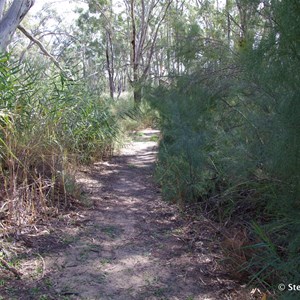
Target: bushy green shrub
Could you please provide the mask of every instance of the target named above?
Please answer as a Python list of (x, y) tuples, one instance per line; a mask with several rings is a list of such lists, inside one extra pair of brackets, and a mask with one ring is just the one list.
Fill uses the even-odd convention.
[[(249, 272), (251, 280), (269, 287), (280, 282), (288, 283), (300, 281), (300, 242), (299, 238), (300, 226), (300, 112), (299, 97), (300, 93), (299, 15), (296, 11), (296, 1), (284, 2), (275, 0), (269, 8), (274, 23), (266, 29), (260, 40), (254, 45), (248, 44), (239, 55), (228, 60), (229, 55), (224, 54), (225, 59), (220, 58), (217, 64), (204, 56), (197, 60), (197, 70), (180, 77), (169, 86), (150, 89), (148, 99), (154, 109), (159, 111), (162, 136), (160, 144), (156, 177), (162, 188), (163, 196), (167, 199), (178, 203), (183, 207), (191, 202), (200, 204), (201, 208), (212, 217), (227, 224), (236, 221), (253, 230), (249, 234), (249, 244), (257, 238), (260, 242), (247, 247), (255, 250), (251, 259), (240, 268)], [(298, 297), (290, 292), (289, 297)], [(285, 292), (282, 299), (288, 299)]]
[[(255, 226), (255, 230), (262, 239), (266, 250), (261, 252), (260, 271), (259, 276), (263, 278), (268, 277), (268, 273), (275, 272), (277, 276), (277, 281), (281, 279), (284, 283), (299, 282), (300, 278), (300, 243), (299, 239), (300, 223), (300, 133), (300, 107), (299, 102), (300, 84), (299, 69), (300, 65), (299, 54), (300, 45), (299, 38), (299, 9), (299, 5), (297, 1), (284, 2), (275, 0), (270, 8), (274, 24), (266, 31), (257, 47), (249, 50), (242, 55), (242, 62), (245, 67), (247, 80), (256, 84), (260, 91), (257, 101), (268, 113), (264, 123), (267, 129), (268, 137), (263, 148), (263, 167), (266, 171), (268, 180), (271, 184), (273, 194), (267, 203), (267, 209), (272, 215), (271, 221), (260, 225), (260, 230)], [(297, 293), (282, 293), (282, 299), (297, 299)], [(263, 238), (262, 231), (268, 237), (269, 243)], [(269, 252), (270, 247), (274, 249), (271, 256)]]

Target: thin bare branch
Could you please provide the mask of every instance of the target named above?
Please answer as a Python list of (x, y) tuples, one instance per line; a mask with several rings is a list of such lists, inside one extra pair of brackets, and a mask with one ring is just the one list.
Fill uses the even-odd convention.
[(20, 279), (23, 274), (13, 267), (10, 266), (4, 259), (0, 258), (0, 264), (9, 271), (13, 273), (16, 277)]
[(170, 0), (167, 4), (167, 5), (164, 11), (163, 15), (160, 20), (156, 28), (154, 36), (152, 42), (149, 55), (148, 57), (148, 61), (146, 67), (143, 72), (143, 75), (141, 76), (145, 77), (147, 74), (150, 67), (151, 61), (154, 53), (154, 49), (156, 42), (159, 30), (167, 14), (169, 8), (173, 0)]
[(50, 58), (50, 59), (57, 68), (61, 71), (62, 71), (65, 76), (68, 77), (68, 76), (66, 72), (61, 66), (55, 57), (50, 53), (48, 51), (41, 42), (28, 32), (22, 25), (18, 25), (18, 27), (17, 28), (28, 38), (39, 47), (42, 52), (48, 57)]

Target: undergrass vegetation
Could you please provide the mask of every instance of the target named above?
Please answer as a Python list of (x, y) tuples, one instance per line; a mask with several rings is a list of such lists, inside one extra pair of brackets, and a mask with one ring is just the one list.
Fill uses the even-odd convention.
[(156, 128), (158, 125), (158, 112), (152, 109), (148, 102), (142, 101), (140, 105), (136, 106), (132, 97), (129, 93), (124, 94), (126, 95), (120, 97), (117, 101), (111, 100), (114, 101), (113, 111), (120, 119), (120, 126), (124, 134), (125, 133), (130, 133), (147, 128)]
[(97, 161), (110, 158), (113, 154), (114, 150), (119, 148), (126, 140), (127, 133), (151, 126), (155, 123), (157, 116), (150, 111), (149, 103), (144, 103), (139, 107), (135, 107), (133, 99), (128, 95), (122, 96), (117, 100), (101, 97), (89, 89), (85, 81), (72, 79), (72, 75), (52, 69), (47, 75), (44, 68), (38, 68), (30, 62), (18, 63), (9, 55), (2, 55), (0, 60), (0, 183), (0, 209), (1, 233), (6, 234), (17, 231), (28, 224), (33, 224), (37, 221), (58, 215), (62, 210), (69, 209), (77, 205), (84, 196), (75, 179), (77, 167), (81, 165), (87, 165)]
[(67, 78), (59, 72), (52, 72), (49, 76), (25, 63), (21, 65), (14, 62), (8, 55), (4, 55), (0, 60), (0, 164), (0, 213), (2, 230), (13, 230), (26, 224), (33, 223), (39, 219), (57, 215), (59, 210), (71, 207), (80, 199), (81, 192), (75, 182), (76, 165), (88, 164), (111, 156), (116, 143), (120, 140), (121, 132), (118, 115), (114, 114), (112, 104), (91, 94), (83, 83)]

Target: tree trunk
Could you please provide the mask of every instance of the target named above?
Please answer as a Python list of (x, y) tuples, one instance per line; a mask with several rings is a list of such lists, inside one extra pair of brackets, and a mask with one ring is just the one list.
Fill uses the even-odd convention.
[[(7, 11), (0, 19), (0, 51), (5, 52), (10, 41), (18, 26), (33, 5), (36, 0), (14, 0)], [(3, 13), (4, 5), (6, 1), (4, 0), (0, 0), (0, 4), (1, 14)]]
[(228, 45), (230, 48), (231, 36), (231, 27), (230, 12), (230, 5), (229, 0), (226, 0), (226, 4), (227, 18), (227, 35)]
[(4, 12), (6, 5), (6, 0), (0, 0), (0, 20), (1, 20), (4, 14)]
[(134, 105), (137, 107), (139, 107), (141, 103), (142, 97), (142, 89), (140, 84), (138, 83), (140, 82), (135, 82), (133, 94), (134, 94)]
[(131, 43), (132, 47), (132, 59), (133, 75), (133, 79), (132, 84), (133, 88), (134, 104), (135, 106), (139, 106), (141, 101), (141, 88), (139, 85), (139, 78), (138, 71), (139, 65), (138, 60), (139, 60), (136, 41), (137, 42), (136, 26), (135, 22), (134, 5), (135, 5), (134, 0), (131, 0), (130, 5), (131, 24), (132, 28), (132, 39)]
[(107, 39), (106, 46), (106, 64), (109, 80), (109, 84), (110, 96), (113, 100), (114, 98), (114, 82), (113, 71), (111, 67), (110, 57), (109, 50), (109, 44)]
[(114, 64), (113, 47), (112, 42), (111, 35), (110, 31), (107, 30), (106, 33), (106, 58), (107, 70), (109, 78), (109, 84), (110, 96), (113, 100), (114, 98), (115, 87), (114, 68)]

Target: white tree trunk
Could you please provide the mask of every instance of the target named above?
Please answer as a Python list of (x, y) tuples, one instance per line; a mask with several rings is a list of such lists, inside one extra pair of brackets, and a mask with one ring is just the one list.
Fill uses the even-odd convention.
[(18, 26), (34, 3), (36, 0), (14, 0), (6, 12), (3, 14), (4, 7), (7, 0), (0, 0), (0, 51), (5, 52), (8, 45), (12, 37)]
[(6, 0), (0, 0), (0, 21), (2, 19), (4, 12), (6, 4)]

